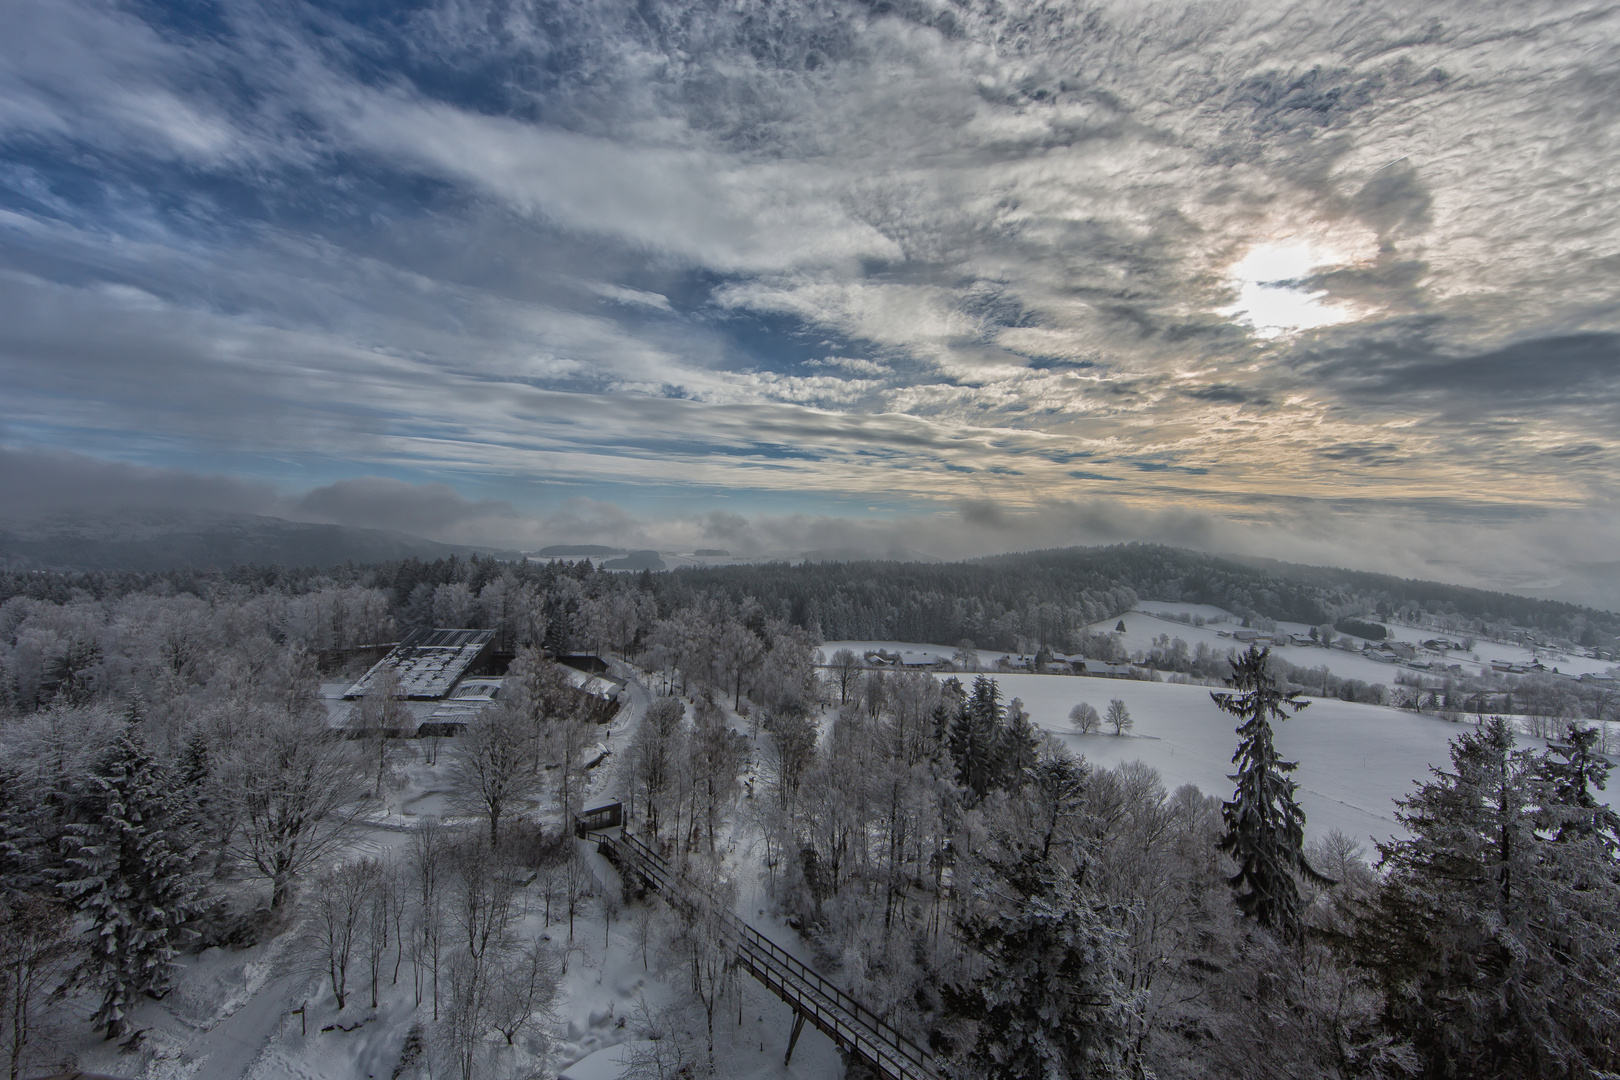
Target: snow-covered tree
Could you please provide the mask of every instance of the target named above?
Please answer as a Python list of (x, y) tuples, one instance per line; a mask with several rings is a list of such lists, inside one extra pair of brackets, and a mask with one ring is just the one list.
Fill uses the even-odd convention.
[(310, 899), (310, 921), (308, 931), (313, 949), (326, 966), (335, 1003), (340, 1011), (346, 1007), (349, 991), (349, 972), (357, 951), (363, 947), (369, 930), (367, 917), (371, 896), (380, 867), (374, 860), (360, 859), (327, 870), (317, 878)]
[(1299, 934), (1303, 920), (1296, 875), (1319, 879), (1304, 855), (1304, 812), (1295, 800), (1296, 782), (1288, 777), (1298, 763), (1282, 760), (1273, 743), (1272, 719), (1282, 721), (1308, 704), (1298, 694), (1282, 690), (1267, 668), (1269, 650), (1252, 647), (1232, 662), (1234, 693), (1211, 694), (1219, 709), (1241, 718), (1239, 746), (1232, 759), (1240, 771), (1230, 777), (1237, 785), (1233, 799), (1223, 804), (1222, 813), (1226, 831), (1219, 845), (1240, 867), (1230, 883), (1241, 890), (1237, 899), (1240, 911), (1265, 927), (1291, 937)]
[(699, 701), (695, 711), (695, 723), (691, 743), (692, 757), (703, 826), (712, 852), (721, 816), (737, 794), (739, 774), (747, 758), (748, 742), (746, 737), (730, 729), (718, 704), (704, 697)]
[(169, 990), (174, 955), (189, 922), (207, 906), (203, 885), (191, 862), (192, 837), (184, 799), (177, 796), (167, 772), (149, 755), (138, 730), (132, 727), (119, 738), (110, 757), (90, 780), (85, 797), (87, 820), (66, 827), (66, 877), (59, 886), (83, 919), (88, 951), (79, 974), (102, 998), (93, 1022), (111, 1038), (125, 1033), (127, 1011), (141, 995), (160, 997)]
[(456, 785), (453, 794), (454, 803), (484, 817), (487, 821), (489, 843), (492, 848), (499, 845), (502, 818), (510, 806), (532, 795), (540, 786), (540, 776), (532, 765), (533, 748), (529, 738), (527, 718), (510, 703), (503, 703), (482, 713), (456, 741), (455, 754), (451, 772)]
[(295, 880), (304, 870), (340, 845), (349, 835), (359, 808), (356, 800), (361, 791), (361, 767), (351, 742), (329, 728), (320, 702), (289, 701), (253, 713), (250, 724), (242, 725), (225, 749), (219, 788), (232, 803), (232, 850), (272, 883), (272, 908), (281, 909), (290, 898)]
[(1613, 851), (1620, 850), (1620, 817), (1608, 806), (1599, 802), (1593, 791), (1604, 791), (1610, 766), (1596, 751), (1600, 733), (1596, 728), (1574, 722), (1569, 726), (1565, 743), (1551, 745), (1537, 764), (1538, 775), (1551, 784), (1549, 809), (1559, 813), (1558, 838), (1564, 840), (1596, 836)]
[(1383, 982), (1389, 1021), (1422, 1054), (1429, 1075), (1483, 1077), (1563, 1076), (1590, 1077), (1620, 1072), (1620, 929), (1620, 865), (1601, 833), (1574, 827), (1593, 810), (1561, 801), (1557, 783), (1528, 750), (1515, 749), (1512, 728), (1499, 716), (1452, 742), (1452, 772), (1434, 768), (1434, 779), (1401, 803), (1397, 815), (1411, 836), (1380, 847), (1388, 882), (1360, 928), (1364, 960)]
[(1079, 702), (1069, 712), (1069, 718), (1079, 732), (1086, 735), (1099, 727), (1102, 721), (1100, 715), (1095, 707), (1086, 702)]
[(772, 776), (781, 808), (790, 817), (795, 813), (800, 786), (814, 762), (818, 735), (816, 728), (802, 705), (788, 705), (771, 711), (763, 722), (763, 729), (772, 737), (763, 756), (765, 764)]
[(671, 909), (661, 950), (666, 963), (683, 976), (687, 999), (704, 1014), (707, 1034), (708, 1072), (713, 1075), (715, 1067), (714, 1019), (721, 1003), (736, 979), (735, 948), (725, 919), (735, 903), (737, 888), (735, 882), (722, 877), (714, 864), (694, 858), (683, 865), (688, 903)]
[(839, 705), (848, 704), (851, 689), (855, 684), (861, 670), (861, 661), (852, 650), (845, 648), (836, 651), (831, 659), (830, 667), (839, 689)]
[(72, 965), (77, 945), (70, 916), (58, 898), (35, 894), (0, 897), (0, 1058), (8, 1080), (18, 1080), (24, 1065), (31, 1063), (31, 1044), (36, 1044), (48, 997), (58, 989)]
[(954, 1077), (1007, 1080), (1059, 1080), (1127, 1076), (1126, 1046), (1134, 1004), (1119, 975), (1124, 963), (1124, 935), (1105, 920), (1094, 898), (1085, 894), (1065, 872), (1032, 849), (1003, 864), (992, 864), (978, 891), (984, 902), (960, 924), (963, 941), (986, 960), (982, 973), (968, 984), (947, 989), (946, 998), (951, 1011), (973, 1023), (974, 1037), (950, 1056), (946, 1071)]
[(1011, 790), (1022, 789), (1039, 757), (1040, 743), (1039, 737), (1021, 700), (1015, 697), (1008, 703), (999, 756), (1001, 786)]
[(461, 582), (451, 582), (437, 587), (433, 594), (432, 609), (433, 621), (440, 627), (458, 628), (472, 626), (478, 605), (476, 599), (467, 586)]
[(1123, 699), (1112, 699), (1104, 720), (1113, 727), (1115, 736), (1121, 736), (1134, 725), (1134, 721)]
[(664, 820), (665, 793), (670, 783), (673, 761), (683, 730), (685, 706), (677, 697), (656, 698), (647, 708), (633, 738), (629, 753), (629, 769), (633, 785), (632, 798), (640, 796), (642, 812), (654, 837), (658, 836)]
[(1042, 746), (1040, 756), (1030, 773), (1034, 814), (1032, 824), (1042, 837), (1042, 858), (1049, 855), (1060, 826), (1077, 817), (1083, 801), (1090, 768), (1084, 759), (1075, 759), (1063, 744), (1053, 740)]
[(956, 766), (958, 783), (972, 792), (976, 798), (982, 798), (998, 783), (1001, 752), (1003, 711), (1000, 701), (1000, 692), (996, 681), (980, 674), (975, 679), (971, 693), (962, 711), (951, 726), (949, 734), (949, 749)]

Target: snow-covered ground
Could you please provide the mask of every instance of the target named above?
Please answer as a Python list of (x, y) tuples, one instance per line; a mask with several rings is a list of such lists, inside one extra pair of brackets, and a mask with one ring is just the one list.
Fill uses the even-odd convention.
[[(1159, 770), (1168, 789), (1190, 782), (1208, 794), (1230, 797), (1236, 719), (1216, 708), (1208, 688), (1177, 684), (1005, 674), (997, 678), (1005, 701), (1018, 696), (1036, 724), (1060, 737), (1076, 752), (1104, 768), (1137, 759)], [(1312, 837), (1336, 828), (1369, 844), (1398, 834), (1394, 800), (1412, 792), (1414, 781), (1427, 778), (1429, 765), (1448, 763), (1448, 744), (1461, 730), (1457, 724), (1386, 707), (1313, 699), (1308, 707), (1276, 728), (1278, 750), (1300, 764), (1295, 776)], [(1066, 716), (1075, 703), (1085, 700), (1105, 714), (1112, 698), (1125, 701), (1135, 724), (1126, 736), (1075, 733)]]
[[(432, 1038), (431, 1008), (416, 1008), (410, 955), (400, 964), (398, 984), (393, 981), (394, 949), (388, 950), (377, 1009), (370, 1008), (369, 982), (358, 957), (350, 974), (350, 1001), (340, 1013), (324, 973), (295, 922), (260, 944), (246, 949), (215, 949), (180, 957), (175, 989), (161, 1002), (142, 1002), (130, 1019), (144, 1033), (140, 1046), (128, 1053), (88, 1032), (88, 1016), (76, 1001), (58, 1006), (76, 1068), (144, 1080), (380, 1080), (394, 1075), (414, 1022)], [(639, 1008), (662, 1009), (674, 999), (680, 975), (646, 968), (626, 910), (606, 926), (599, 902), (591, 898), (577, 912), (568, 968), (551, 1021), (540, 1031), (496, 1052), (511, 1075), (548, 1079), (562, 1073), (582, 1080), (617, 1078), (624, 1044), (636, 1039)], [(735, 1000), (716, 1017), (718, 1074), (748, 1080), (832, 1080), (842, 1074), (842, 1061), (830, 1040), (811, 1029), (802, 1033), (789, 1067), (782, 1066), (792, 1019), (788, 1007), (750, 980), (744, 980), (740, 1024)], [(345, 858), (400, 852), (422, 816), (454, 821), (447, 799), (451, 739), (434, 748), (429, 741), (404, 740), (390, 746), (395, 783), (345, 853)], [(808, 960), (803, 942), (778, 921), (767, 917), (757, 853), (737, 849), (738, 825), (732, 822), (740, 913), (780, 944)], [(568, 941), (566, 909), (553, 901), (549, 924), (539, 897), (530, 896), (520, 930), (525, 937)], [(602, 733), (599, 749), (622, 750), (649, 701), (644, 686), (630, 682), (630, 703)], [(591, 773), (586, 805), (617, 796), (616, 754)], [(587, 855), (601, 888), (619, 889), (615, 870), (594, 850)], [(516, 810), (556, 815), (549, 806), (531, 803)], [(293, 1011), (308, 1002), (303, 1024)]]
[[(1610, 662), (1585, 656), (1578, 652), (1530, 649), (1521, 645), (1478, 639), (1472, 651), (1452, 650), (1445, 653), (1445, 662), (1460, 664), (1470, 674), (1494, 660), (1526, 665), (1538, 659), (1547, 666), (1569, 674), (1602, 674), (1615, 665)], [(1127, 649), (1147, 647), (1136, 643), (1133, 633), (1161, 620), (1133, 623), (1132, 615), (1153, 614), (1164, 616), (1163, 628), (1149, 632), (1148, 639), (1160, 632), (1182, 637), (1191, 647), (1198, 638), (1168, 628), (1172, 624), (1199, 635), (1200, 629), (1175, 622), (1176, 614), (1201, 615), (1212, 631), (1231, 631), (1241, 624), (1231, 613), (1210, 605), (1148, 601), (1138, 604), (1138, 611), (1127, 615)], [(1297, 665), (1314, 667), (1326, 662), (1335, 675), (1365, 679), (1369, 676), (1359, 673), (1345, 662), (1363, 659), (1341, 651), (1298, 646), (1276, 648), (1276, 652)], [(1443, 638), (1455, 641), (1471, 636), (1463, 632), (1413, 626), (1398, 622), (1368, 619), (1387, 628), (1388, 640), (1415, 645), (1427, 640)], [(1308, 636), (1311, 626), (1302, 623), (1278, 622), (1279, 629), (1295, 635)], [(1112, 630), (1115, 620), (1093, 626), (1093, 630)], [(1376, 668), (1388, 672), (1392, 666), (1369, 661)], [(1368, 681), (1388, 681), (1389, 674), (1380, 679)], [(1220, 639), (1230, 645), (1230, 638)]]
[[(1153, 608), (1163, 614), (1153, 614), (1146, 611), (1132, 611), (1122, 617), (1127, 629), (1120, 636), (1121, 644), (1128, 653), (1151, 652), (1155, 639), (1162, 635), (1185, 640), (1192, 651), (1201, 641), (1223, 656), (1228, 650), (1247, 648), (1230, 635), (1242, 624), (1235, 620), (1198, 627), (1181, 623), (1168, 616), (1178, 611), (1198, 612), (1208, 618), (1210, 612), (1220, 610), (1203, 605), (1154, 604)], [(1326, 667), (1334, 676), (1359, 679), (1371, 683), (1392, 684), (1399, 667), (1345, 650), (1307, 646), (1272, 646), (1273, 654), (1293, 665), (1306, 668)], [(1113, 619), (1095, 624), (1090, 628), (1093, 632), (1113, 632), (1121, 619)], [(1293, 634), (1308, 635), (1310, 628), (1300, 624), (1279, 624), (1279, 628)]]
[[(1236, 721), (1213, 705), (1207, 686), (991, 671), (1000, 686), (1004, 703), (1018, 697), (1036, 725), (1061, 738), (1090, 761), (1105, 767), (1139, 759), (1159, 770), (1168, 790), (1189, 782), (1211, 795), (1229, 797)], [(1449, 766), (1449, 742), (1468, 726), (1393, 708), (1313, 698), (1307, 708), (1278, 727), (1276, 738), (1280, 751), (1301, 764), (1295, 774), (1311, 837), (1336, 828), (1368, 843), (1401, 834), (1393, 800), (1408, 795), (1416, 783), (1428, 779), (1430, 766)], [(1085, 700), (1104, 714), (1112, 698), (1124, 700), (1135, 723), (1128, 736), (1076, 733), (1067, 716), (1074, 705)], [(873, 648), (919, 651), (937, 647), (901, 642), (831, 642), (821, 647), (825, 654), (847, 646), (858, 653)], [(1390, 681), (1396, 668), (1333, 650), (1304, 648), (1296, 651), (1315, 657), (1361, 661)], [(1169, 630), (1171, 623), (1139, 613), (1126, 616), (1128, 641), (1135, 627), (1155, 626), (1150, 637)], [(1001, 653), (981, 652), (987, 668)], [(1612, 802), (1620, 791), (1618, 782), (1604, 796)], [(1348, 668), (1334, 672), (1362, 678), (1359, 670)], [(1195, 634), (1203, 632), (1193, 626), (1180, 628)]]

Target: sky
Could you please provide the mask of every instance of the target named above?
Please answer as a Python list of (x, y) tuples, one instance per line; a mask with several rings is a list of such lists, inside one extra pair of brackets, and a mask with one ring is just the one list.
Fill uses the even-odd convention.
[(1614, 559), (1620, 532), (1620, 7), (1582, 3), (1391, 3), (653, 2), (119, 3), (11, 0), (0, 6), (0, 457), (11, 514), (116, 504), (208, 508), (401, 529), (443, 540), (525, 547), (558, 542), (936, 556), (1137, 539), (1517, 587)]

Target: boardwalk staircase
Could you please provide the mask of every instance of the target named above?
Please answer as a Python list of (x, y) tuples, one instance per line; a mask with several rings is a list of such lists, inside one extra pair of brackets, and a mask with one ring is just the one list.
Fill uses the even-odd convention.
[[(784, 1063), (790, 1059), (806, 1020), (829, 1037), (839, 1048), (887, 1080), (939, 1080), (940, 1075), (933, 1057), (835, 985), (762, 935), (743, 920), (728, 912), (723, 916), (726, 933), (737, 953), (737, 964), (791, 1008), (795, 1018)], [(582, 831), (625, 876), (635, 875), (646, 887), (660, 891), (676, 905), (690, 902), (690, 885), (677, 875), (666, 860), (642, 840), (625, 830), (619, 836), (607, 831)]]

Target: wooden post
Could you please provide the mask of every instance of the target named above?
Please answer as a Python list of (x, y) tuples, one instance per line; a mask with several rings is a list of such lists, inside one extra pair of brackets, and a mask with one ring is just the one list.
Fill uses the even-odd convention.
[(791, 1056), (804, 1025), (805, 1019), (804, 1013), (795, 1009), (795, 1021), (791, 1032), (786, 1054), (784, 1058), (784, 1067), (790, 1062)]

